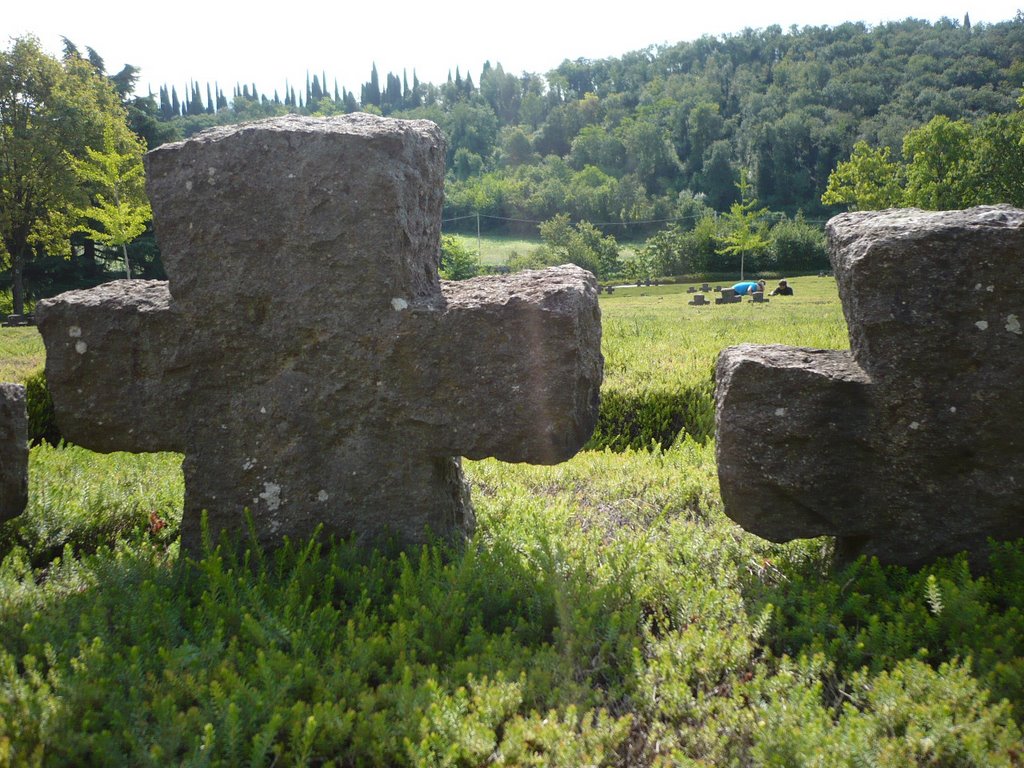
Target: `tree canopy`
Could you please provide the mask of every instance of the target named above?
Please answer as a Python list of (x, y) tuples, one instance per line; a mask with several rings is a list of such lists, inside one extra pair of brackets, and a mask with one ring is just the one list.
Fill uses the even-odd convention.
[[(456, 69), (445, 84), (423, 83), (414, 75), (378, 72), (373, 65), (368, 81), (354, 91), (324, 88), (329, 74), (308, 76), (305, 91), (287, 83), (282, 96), (257, 93), (255, 85), (238, 85), (230, 102), (221, 99), (220, 87), (202, 89), (196, 82), (161, 89), (158, 114), (182, 136), (209, 125), (289, 112), (328, 114), (363, 109), (400, 117), (433, 119), (449, 136), (446, 218), (481, 213), (484, 226), (507, 230), (528, 229), (563, 212), (574, 221), (587, 220), (616, 237), (647, 235), (667, 220), (680, 220), (679, 194), (699, 195), (721, 213), (737, 201), (736, 181), (744, 171), (758, 200), (773, 210), (823, 219), (847, 203), (822, 200), (831, 171), (850, 156), (858, 142), (891, 151), (886, 162), (903, 163), (903, 137), (938, 116), (972, 122), (1012, 112), (1024, 74), (1024, 16), (995, 24), (970, 24), (946, 18), (933, 23), (912, 19), (873, 26), (857, 23), (813, 27), (767, 28), (643, 49), (612, 58), (566, 60), (551, 72), (511, 74), (499, 64), (486, 63), (477, 79)], [(935, 187), (925, 167), (901, 182)]]
[(135, 142), (127, 124), (127, 115), (111, 82), (98, 72), (96, 64), (72, 52), (59, 61), (43, 52), (37, 39), (29, 36), (15, 39), (8, 50), (0, 52), (0, 227), (1, 257), (11, 268), (14, 313), (22, 313), (25, 295), (23, 272), (26, 264), (41, 253), (58, 254), (69, 252), (69, 236), (75, 225), (75, 208), (85, 203), (84, 192), (74, 172), (72, 159), (84, 157), (88, 146), (103, 147), (104, 133), (109, 130), (115, 143)]

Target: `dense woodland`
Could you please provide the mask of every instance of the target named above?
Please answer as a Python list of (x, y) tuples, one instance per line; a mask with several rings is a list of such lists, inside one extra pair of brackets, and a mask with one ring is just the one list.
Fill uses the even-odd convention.
[[(779, 26), (630, 52), (616, 59), (566, 61), (547, 74), (507, 73), (500, 64), (486, 65), (476, 80), (457, 71), (444, 85), (422, 84), (415, 75), (372, 72), (357, 98), (323, 73), (313, 74), (302, 89), (285, 83), (284, 95), (259, 93), (254, 85), (235, 85), (229, 101), (219, 85), (191, 83), (180, 98), (175, 86), (161, 88), (158, 96), (137, 101), (137, 128), (151, 144), (188, 135), (206, 126), (289, 112), (331, 114), (361, 109), (394, 116), (432, 119), (444, 128), (450, 142), (447, 218), (475, 214), (538, 222), (566, 212), (575, 220), (621, 223), (692, 217), (694, 195), (721, 212), (737, 199), (740, 170), (747, 173), (757, 199), (773, 210), (821, 218), (841, 209), (821, 204), (830, 172), (850, 155), (857, 140), (890, 148), (898, 160), (906, 133), (938, 116), (973, 119), (1014, 111), (1024, 77), (1024, 16), (987, 26), (945, 19), (932, 23), (912, 19), (871, 27), (861, 23), (783, 30)], [(514, 222), (488, 218), (484, 226), (509, 228)]]

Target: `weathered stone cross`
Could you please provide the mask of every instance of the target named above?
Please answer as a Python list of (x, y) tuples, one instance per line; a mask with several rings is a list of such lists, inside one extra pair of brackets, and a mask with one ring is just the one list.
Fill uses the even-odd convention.
[(375, 537), (387, 530), (411, 542), (470, 529), (474, 519), (458, 456), (544, 463), (563, 461), (581, 448), (595, 424), (602, 365), (596, 283), (591, 274), (572, 266), (455, 283), (437, 280), (445, 143), (437, 127), (426, 121), (396, 121), (363, 114), (322, 120), (290, 117), (206, 132), (191, 140), (158, 148), (147, 156), (148, 187), (168, 282), (120, 281), (41, 303), (37, 319), (47, 347), (47, 376), (63, 433), (69, 440), (97, 450), (183, 451), (186, 490), (183, 545), (194, 552), (200, 542), (200, 514), (207, 511), (211, 533), (241, 529), (245, 509), (251, 509), (259, 538), (267, 544), (310, 534), (322, 522), (328, 532)]
[(724, 350), (717, 365), (717, 447), (720, 484), (726, 513), (747, 529), (774, 541), (829, 534), (837, 537), (840, 560), (867, 553), (887, 562), (918, 566), (939, 556), (967, 550), (974, 561), (983, 564), (989, 536), (1001, 540), (1024, 537), (1024, 296), (1018, 284), (1024, 253), (1024, 211), (1003, 206), (947, 212), (900, 210), (843, 214), (829, 222), (830, 253), (851, 338), (851, 352), (745, 345)]

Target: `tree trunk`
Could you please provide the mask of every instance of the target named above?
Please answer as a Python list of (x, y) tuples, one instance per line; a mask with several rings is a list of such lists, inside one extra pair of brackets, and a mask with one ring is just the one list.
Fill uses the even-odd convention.
[(23, 272), (24, 260), (23, 256), (13, 256), (11, 260), (12, 264), (12, 313), (19, 315), (24, 314), (24, 297)]
[(126, 244), (122, 243), (122, 248), (125, 267), (126, 273), (126, 279), (131, 279), (131, 273)]

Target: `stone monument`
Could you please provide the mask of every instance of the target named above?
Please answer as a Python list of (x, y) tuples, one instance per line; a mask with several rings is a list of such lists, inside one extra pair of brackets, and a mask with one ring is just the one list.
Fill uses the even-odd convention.
[(0, 524), (21, 514), (27, 504), (28, 474), (28, 421), (24, 386), (3, 382), (0, 386)]
[(455, 283), (439, 282), (438, 267), (445, 145), (438, 127), (426, 121), (400, 121), (359, 114), (322, 120), (292, 116), (205, 132), (190, 140), (160, 147), (147, 154), (147, 183), (168, 283), (124, 280), (40, 302), (36, 317), (47, 348), (47, 376), (61, 430), (69, 440), (97, 450), (183, 451), (186, 499), (181, 541), (192, 552), (200, 546), (201, 513), (207, 513), (211, 535), (242, 529), (245, 509), (251, 510), (259, 539), (267, 545), (311, 534), (320, 523), (329, 532), (372, 539), (388, 531), (409, 542), (467, 532), (474, 523), (458, 456), (551, 464), (569, 458), (585, 443), (596, 421), (602, 365), (596, 279), (574, 265)]
[(1014, 283), (1024, 254), (1024, 211), (999, 205), (947, 212), (896, 210), (842, 214), (828, 222), (829, 250), (852, 343), (850, 352), (747, 345), (725, 349), (718, 360), (716, 425), (719, 480), (726, 513), (748, 530), (775, 541), (822, 535), (836, 535), (840, 561), (866, 553), (886, 562), (915, 566), (967, 549), (974, 563), (983, 564), (989, 537), (1004, 541), (1024, 536), (1024, 327), (1024, 299)]

